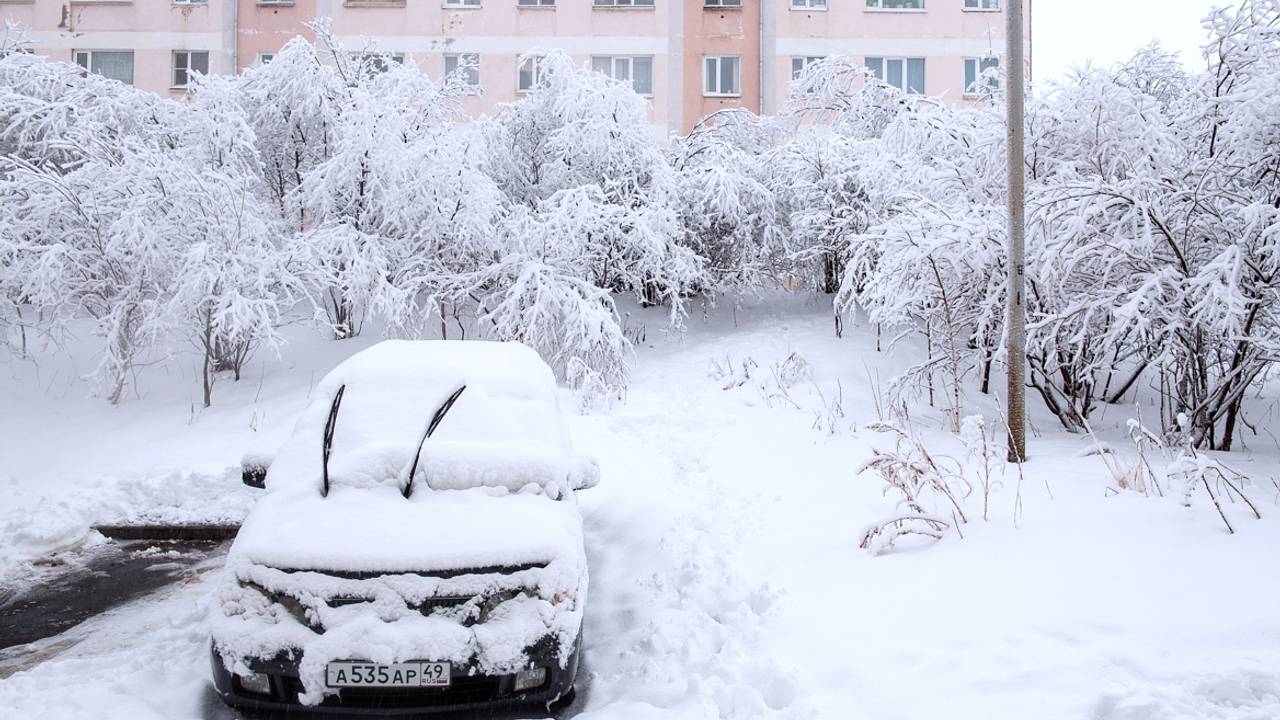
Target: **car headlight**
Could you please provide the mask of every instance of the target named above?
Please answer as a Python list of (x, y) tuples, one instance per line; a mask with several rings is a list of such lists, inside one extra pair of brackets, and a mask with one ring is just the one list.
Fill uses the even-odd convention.
[(311, 628), (312, 623), (308, 616), (308, 608), (297, 599), (292, 596), (285, 594), (278, 594), (273, 597), (274, 601), (281, 606), (293, 617), (301, 623)]
[(545, 683), (547, 676), (547, 667), (537, 666), (517, 673), (514, 683), (514, 688), (515, 692), (521, 692), (541, 687)]
[(262, 595), (271, 602), (280, 606), (291, 616), (302, 624), (313, 629), (317, 628), (308, 615), (308, 608), (298, 599), (285, 593), (273, 592), (251, 581), (240, 580), (240, 585), (244, 588), (253, 590)]
[(238, 681), (241, 688), (248, 692), (259, 695), (271, 695), (271, 688), (270, 677), (263, 673), (251, 672), (246, 675), (238, 676)]
[(481, 605), (478, 620), (481, 623), (487, 622), (493, 612), (503, 603), (521, 596), (523, 593), (517, 590), (498, 592), (488, 596)]

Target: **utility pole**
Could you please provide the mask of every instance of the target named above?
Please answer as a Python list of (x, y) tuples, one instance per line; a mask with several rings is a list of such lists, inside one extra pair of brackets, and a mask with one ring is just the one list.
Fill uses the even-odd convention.
[(1008, 374), (1007, 394), (1008, 458), (1010, 462), (1023, 462), (1026, 458), (1025, 419), (1025, 312), (1024, 308), (1025, 222), (1025, 163), (1024, 134), (1025, 76), (1023, 0), (1007, 0), (1007, 64), (1008, 216), (1007, 308), (1006, 323)]

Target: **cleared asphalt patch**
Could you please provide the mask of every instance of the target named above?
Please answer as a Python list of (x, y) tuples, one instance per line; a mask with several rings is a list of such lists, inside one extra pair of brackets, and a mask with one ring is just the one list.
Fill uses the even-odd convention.
[(173, 541), (153, 541), (147, 540), (114, 542), (97, 549), (81, 562), (69, 563), (47, 574), (40, 583), (0, 599), (0, 649), (24, 645), (58, 634), (93, 616), (182, 579), (197, 564), (211, 557), (225, 554), (228, 542), (223, 539), (193, 539)]

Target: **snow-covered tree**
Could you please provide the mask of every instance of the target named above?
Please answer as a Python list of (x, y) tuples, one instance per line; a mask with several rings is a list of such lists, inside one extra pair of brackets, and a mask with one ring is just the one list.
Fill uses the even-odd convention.
[(189, 111), (180, 115), (177, 152), (165, 156), (178, 164), (171, 165), (165, 193), (169, 200), (156, 222), (177, 239), (171, 250), (175, 270), (166, 293), (166, 321), (174, 332), (191, 339), (202, 357), (201, 368), (203, 405), (210, 406), (216, 373), (228, 371), (239, 381), (245, 362), (260, 345), (275, 345), (298, 283), (289, 270), (280, 240), (286, 225), (274, 208), (260, 176), (255, 139), (232, 79), (217, 77), (194, 77)]
[(598, 236), (609, 231), (627, 211), (607, 202), (596, 186), (561, 191), (534, 209), (516, 206), (504, 224), (503, 254), (471, 275), (458, 276), (463, 285), (459, 289), (477, 300), (478, 326), (485, 337), (522, 341), (537, 350), (572, 386), (586, 394), (588, 400), (618, 398), (628, 382), (631, 345), (623, 333), (610, 290), (583, 273), (584, 261), (600, 262)]
[[(1277, 74), (1280, 69), (1280, 5), (1270, 0), (1248, 0), (1232, 11), (1216, 11), (1208, 23), (1214, 35), (1210, 72), (1197, 78), (1188, 97), (1178, 101), (1176, 116), (1165, 115), (1168, 97), (1144, 94), (1122, 75), (1119, 82), (1103, 74), (1088, 75), (1056, 104), (1062, 120), (1049, 136), (1052, 149), (1041, 191), (1046, 240), (1055, 256), (1043, 266), (1061, 278), (1073, 267), (1072, 290), (1061, 292), (1061, 283), (1050, 288), (1066, 305), (1045, 318), (1051, 324), (1067, 317), (1089, 318), (1108, 354), (1117, 353), (1106, 370), (1120, 378), (1104, 399), (1117, 400), (1143, 372), (1162, 398), (1163, 422), (1169, 433), (1187, 432), (1194, 444), (1229, 450), (1239, 427), (1245, 397), (1269, 368), (1277, 350), (1275, 247), (1280, 219), (1280, 183), (1276, 178), (1280, 133)], [(1087, 131), (1076, 123), (1087, 120)]]
[(173, 268), (166, 248), (170, 241), (153, 222), (152, 211), (167, 204), (167, 170), (156, 165), (153, 153), (126, 151), (119, 162), (92, 161), (64, 174), (51, 167), (41, 168), (11, 160), (0, 174), (0, 203), (13, 238), (28, 251), (22, 295), (55, 321), (85, 315), (93, 319), (95, 332), (104, 339), (103, 356), (98, 372), (104, 394), (113, 404), (122, 398), (135, 363), (162, 328), (162, 307)]
[(0, 55), (0, 156), (16, 157), (37, 167), (52, 167), (58, 171), (68, 171), (90, 158), (115, 158), (125, 146), (173, 147), (168, 125), (173, 115), (181, 109), (177, 103), (161, 99), (155, 95), (83, 70), (68, 63), (51, 62), (44, 58), (22, 52)]
[(684, 295), (707, 285), (702, 259), (682, 244), (679, 218), (674, 210), (678, 188), (675, 175), (650, 130), (647, 103), (626, 85), (577, 65), (563, 52), (525, 55), (520, 62), (536, 64), (536, 83), (522, 100), (502, 107), (484, 128), (489, 138), (488, 170), (511, 202), (538, 212), (558, 212), (559, 203), (548, 203), (560, 192), (581, 190), (617, 222), (586, 237), (584, 273), (598, 288), (635, 294), (642, 302), (669, 304), (673, 324), (682, 321)]
[(769, 181), (777, 169), (770, 166), (770, 152), (780, 135), (777, 123), (744, 110), (728, 110), (704, 118), (687, 136), (676, 143), (672, 153), (678, 191), (675, 196), (685, 245), (705, 260), (712, 291), (734, 293), (747, 292), (779, 283), (790, 263), (785, 234), (785, 219), (779, 209), (778, 199)]
[[(862, 190), (857, 204), (839, 214), (813, 210), (811, 223), (826, 231), (825, 225), (839, 220), (846, 226), (829, 244), (844, 243), (848, 261), (837, 305), (846, 312), (860, 306), (872, 323), (895, 334), (911, 330), (924, 340), (928, 360), (904, 373), (897, 386), (926, 389), (932, 402), (940, 389), (947, 412), (956, 431), (963, 416), (962, 382), (977, 376), (983, 392), (988, 391), (994, 358), (1001, 343), (1002, 326), (1005, 219), (1001, 128), (989, 109), (979, 107), (955, 109), (925, 102), (891, 120), (876, 143), (860, 145), (843, 182)], [(861, 215), (852, 214), (852, 208), (861, 208)]]
[(893, 119), (911, 108), (919, 98), (914, 98), (877, 79), (860, 59), (849, 56), (835, 55), (809, 63), (790, 84), (785, 115), (797, 124), (824, 124), (840, 136), (857, 140), (878, 138)]

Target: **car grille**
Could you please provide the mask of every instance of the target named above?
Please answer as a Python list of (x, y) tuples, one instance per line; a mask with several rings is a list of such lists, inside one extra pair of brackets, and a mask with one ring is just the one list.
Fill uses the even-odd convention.
[[(409, 606), (424, 614), (429, 614), (435, 610), (455, 608), (474, 599), (468, 596), (443, 596), (439, 597), (427, 598), (422, 602)], [(327, 603), (330, 607), (335, 608), (371, 602), (370, 598), (349, 596), (340, 596), (328, 599)]]
[[(465, 596), (443, 596), (428, 598), (416, 604), (410, 604), (409, 608), (416, 611), (425, 616), (431, 615), (439, 611), (446, 611), (458, 608), (474, 600), (476, 598)], [(326, 601), (327, 605), (332, 608), (339, 608), (371, 602), (369, 598), (353, 596), (340, 596), (331, 598)], [(468, 626), (474, 622), (473, 612), (469, 617), (460, 619)], [(326, 628), (315, 624), (310, 624), (313, 630), (323, 633)]]

